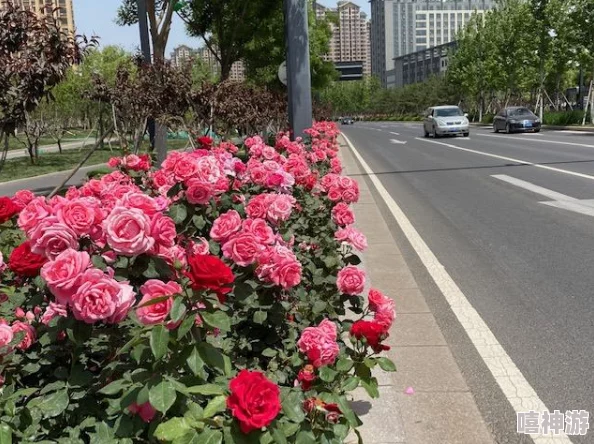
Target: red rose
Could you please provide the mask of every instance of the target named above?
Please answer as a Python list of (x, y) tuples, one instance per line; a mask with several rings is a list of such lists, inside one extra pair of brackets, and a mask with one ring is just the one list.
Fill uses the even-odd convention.
[(231, 393), (227, 400), (227, 406), (231, 411), (232, 415), (238, 419), (242, 432), (246, 434), (269, 425), (276, 417), (281, 409), (280, 390), (278, 386), (266, 378), (262, 372), (254, 371), (242, 370), (237, 376), (230, 381), (230, 387)]
[(19, 207), (14, 203), (12, 199), (6, 196), (2, 196), (0, 199), (0, 224), (6, 222), (19, 212)]
[(210, 255), (193, 255), (188, 258), (188, 270), (187, 275), (190, 279), (192, 288), (196, 290), (204, 290), (206, 289), (214, 291), (220, 297), (231, 291), (231, 285), (234, 281), (234, 275), (230, 267), (217, 257)]
[(26, 241), (13, 250), (10, 256), (8, 266), (13, 272), (21, 276), (32, 277), (39, 275), (40, 270), (47, 260), (44, 256), (36, 254), (31, 251), (31, 245), (30, 241)]
[(300, 370), (298, 374), (297, 380), (301, 385), (302, 390), (309, 390), (313, 382), (316, 378), (314, 366), (307, 364), (304, 368)]
[(213, 139), (207, 136), (202, 136), (197, 139), (197, 142), (200, 148), (207, 149), (211, 148), (213, 144)]
[(386, 331), (385, 326), (378, 322), (372, 321), (361, 320), (355, 322), (352, 326), (350, 332), (351, 335), (359, 340), (365, 338), (369, 346), (377, 353), (386, 350), (390, 350), (389, 346), (380, 343), (389, 336), (388, 332)]

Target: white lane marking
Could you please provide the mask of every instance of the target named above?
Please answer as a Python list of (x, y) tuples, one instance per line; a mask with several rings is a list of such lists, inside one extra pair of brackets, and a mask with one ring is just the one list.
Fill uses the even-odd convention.
[(541, 204), (566, 210), (589, 216), (594, 217), (594, 207), (592, 204), (591, 200), (580, 200), (531, 183), (526, 181), (505, 175), (492, 175), (491, 177), (498, 179), (524, 189), (551, 199), (553, 201), (540, 202)]
[(506, 175), (500, 174), (502, 175), (492, 175), (491, 177), (495, 178), (532, 192), (546, 197), (552, 200), (559, 201), (576, 201), (577, 199), (567, 195), (562, 194), (546, 188), (533, 184), (529, 182)]
[(393, 135), (399, 136), (400, 134), (396, 132), (388, 132)]
[(592, 134), (592, 131), (588, 131), (586, 130), (582, 131), (576, 130), (555, 130), (552, 132), (559, 133), (574, 134), (587, 135), (588, 133)]
[[(343, 134), (344, 138), (355, 156), (360, 163), (389, 209), (391, 213), (440, 290), (443, 294), (457, 318), (508, 400), (516, 412), (537, 411), (550, 411), (537, 394), (505, 351), (489, 328), (433, 253), (402, 210), (347, 137)], [(536, 444), (572, 444), (565, 432), (556, 437), (537, 435), (531, 435)]]
[[(587, 179), (594, 180), (594, 176), (563, 169), (535, 163), (519, 159), (488, 153), (445, 143), (417, 137), (416, 140), (442, 145), (451, 148), (472, 153), (518, 163), (525, 165), (557, 172), (566, 174)], [(538, 141), (542, 143), (542, 140)]]
[(390, 142), (393, 144), (406, 144), (407, 142), (408, 141), (403, 141), (395, 139), (390, 139)]
[[(534, 141), (537, 143), (550, 143), (554, 144), (563, 145), (577, 146), (589, 148), (594, 148), (594, 145), (571, 142), (556, 141), (552, 140), (547, 140), (539, 138), (539, 139)], [(502, 138), (513, 139), (518, 140), (518, 138), (513, 136), (508, 136), (495, 134), (491, 134), (477, 133), (477, 135), (485, 137), (491, 137)]]

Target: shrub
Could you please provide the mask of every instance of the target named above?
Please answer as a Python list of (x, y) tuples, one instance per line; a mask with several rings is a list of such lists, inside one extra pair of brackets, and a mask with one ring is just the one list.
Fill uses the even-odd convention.
[[(572, 110), (574, 111), (554, 112), (545, 112), (543, 116), (543, 123), (549, 125), (567, 126), (568, 125), (577, 125), (582, 123), (584, 114), (584, 111), (578, 110)], [(588, 113), (586, 121), (590, 123), (590, 113)]]
[(353, 215), (349, 205), (358, 200), (359, 190), (355, 180), (340, 175), (336, 124), (318, 123), (310, 132), (313, 141), (308, 148), (280, 133), (271, 147), (258, 136), (247, 139), (244, 146), (201, 140), (202, 148), (192, 152), (171, 152), (160, 170), (151, 170), (148, 157), (131, 155), (108, 162), (119, 169), (49, 200), (26, 191), (0, 201), (1, 247), (8, 264), (1, 263), (0, 348), (1, 400), (3, 433), (12, 434), (17, 442), (121, 443), (144, 442), (340, 442), (361, 423), (350, 407), (346, 395), (360, 385), (374, 398), (379, 390), (371, 369), (395, 370), (391, 361), (379, 355), (394, 317), (393, 301), (374, 289), (363, 298), (365, 279), (356, 250), (366, 248), (365, 236), (352, 227)]

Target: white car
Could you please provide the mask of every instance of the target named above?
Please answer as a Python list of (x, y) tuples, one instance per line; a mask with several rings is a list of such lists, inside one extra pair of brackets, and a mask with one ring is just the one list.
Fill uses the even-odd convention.
[(440, 136), (461, 134), (465, 137), (469, 137), (469, 122), (467, 117), (458, 106), (437, 106), (427, 109), (424, 115), (424, 136), (428, 138), (430, 134), (435, 138)]

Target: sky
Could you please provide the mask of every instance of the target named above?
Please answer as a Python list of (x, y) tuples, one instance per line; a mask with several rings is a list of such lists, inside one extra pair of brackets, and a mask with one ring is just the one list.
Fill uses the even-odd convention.
[[(118, 45), (128, 50), (133, 51), (139, 47), (139, 38), (137, 26), (127, 27), (121, 27), (115, 24), (116, 11), (122, 0), (74, 0), (75, 23), (79, 34), (83, 34), (87, 36), (99, 36), (101, 46)], [(167, 49), (168, 54), (175, 47), (181, 44), (185, 44), (192, 47), (202, 47), (202, 40), (186, 35), (183, 23), (178, 18), (173, 25)], [(360, 5), (364, 11), (370, 15), (368, 0), (351, 0), (355, 3)], [(327, 6), (336, 6), (336, 1), (318, 0), (320, 4)]]

